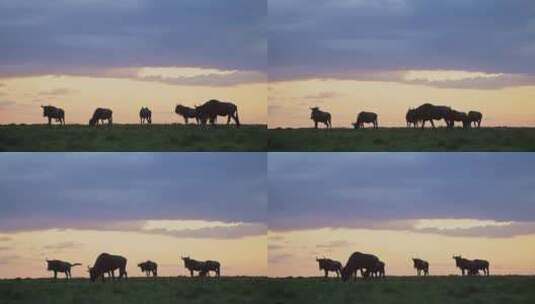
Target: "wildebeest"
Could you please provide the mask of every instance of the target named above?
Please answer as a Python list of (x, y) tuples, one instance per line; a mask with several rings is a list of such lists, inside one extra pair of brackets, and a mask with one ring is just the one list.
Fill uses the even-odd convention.
[(221, 276), (220, 275), (220, 263), (216, 261), (210, 261), (212, 260), (204, 261), (198, 261), (193, 259), (189, 257), (181, 257), (184, 262), (184, 265), (190, 272), (191, 277), (193, 277), (196, 270), (199, 274), (199, 276), (204, 276), (208, 275), (210, 271), (214, 271), (217, 277)]
[(331, 114), (320, 110), (319, 107), (312, 107), (311, 109), (310, 107), (311, 113), (311, 117), (310, 117), (314, 122), (314, 126), (317, 130), (318, 124), (318, 122), (325, 124), (327, 128), (328, 128), (332, 127), (331, 118)]
[(208, 275), (209, 277), (209, 272), (212, 271), (214, 271), (217, 277), (220, 277), (220, 263), (216, 261), (208, 260), (204, 262), (204, 268), (202, 272), (201, 276)]
[(175, 113), (179, 115), (183, 116), (184, 120), (185, 120), (185, 124), (188, 124), (188, 119), (190, 118), (194, 118), (196, 121), (198, 125), (199, 123), (199, 119), (197, 115), (196, 109), (185, 106), (178, 104), (180, 105), (176, 105), (175, 109)]
[(117, 268), (119, 271), (119, 278), (125, 277), (126, 280), (127, 274), (126, 269), (127, 259), (121, 256), (117, 255), (111, 255), (107, 253), (101, 253), (97, 258), (93, 266), (94, 267), (87, 267), (90, 274), (90, 278), (92, 282), (96, 281), (100, 276), (104, 282), (104, 273), (111, 273), (113, 279), (115, 279), (114, 272)]
[(152, 113), (148, 107), (142, 107), (139, 113), (140, 121), (141, 124), (144, 124), (144, 122), (151, 124), (151, 115)]
[(465, 112), (460, 112), (455, 110), (451, 110), (449, 113), (448, 118), (448, 127), (453, 128), (456, 121), (458, 121), (462, 122), (463, 126), (463, 128), (469, 128), (471, 125), (468, 116)]
[(417, 271), (417, 275), (420, 276), (423, 271), (423, 275), (426, 276), (429, 274), (429, 264), (427, 261), (417, 258), (412, 258), (414, 267)]
[(215, 99), (211, 99), (200, 106), (196, 106), (195, 110), (200, 122), (204, 125), (207, 120), (213, 125), (214, 125), (218, 116), (227, 116), (227, 125), (230, 123), (231, 119), (235, 122), (237, 127), (240, 127), (240, 123), (238, 115), (238, 111), (237, 107), (234, 103), (228, 102), (223, 102)]
[(47, 117), (48, 119), (48, 125), (51, 125), (51, 122), (53, 118), (55, 121), (60, 123), (60, 125), (64, 125), (65, 123), (65, 114), (63, 109), (59, 108), (49, 105), (45, 106), (41, 105), (43, 109), (43, 117)]
[(157, 275), (157, 263), (148, 260), (145, 262), (140, 263), (139, 262), (138, 267), (140, 267), (142, 272), (145, 272), (147, 277), (148, 277), (152, 274), (155, 278)]
[(422, 124), (421, 128), (423, 129), (426, 121), (429, 121), (434, 129), (435, 127), (433, 120), (439, 120), (443, 119), (449, 127), (448, 117), (452, 108), (445, 106), (438, 106), (428, 103), (426, 103), (414, 109), (414, 116), (417, 121), (422, 121)]
[(481, 122), (482, 118), (482, 114), (481, 112), (473, 111), (469, 111), (468, 114), (468, 118), (470, 122), (470, 124), (474, 123), (474, 127), (476, 127), (476, 125), (479, 129)]
[(385, 264), (384, 262), (379, 260), (378, 262), (366, 269), (365, 274), (364, 272), (364, 277), (370, 277), (385, 278)]
[(484, 275), (489, 276), (490, 274), (489, 266), (490, 266), (488, 261), (479, 259), (474, 259), (472, 262), (472, 268), (476, 271), (482, 270), (484, 274)]
[(351, 125), (353, 125), (355, 129), (362, 128), (364, 128), (364, 123), (372, 123), (374, 128), (378, 128), (378, 123), (377, 114), (372, 112), (367, 112), (363, 111), (358, 114), (356, 122)]
[(92, 117), (89, 121), (89, 126), (94, 126), (99, 124), (99, 122), (104, 123), (104, 119), (108, 121), (108, 125), (112, 125), (112, 111), (109, 109), (101, 108), (97, 108), (94, 112), (94, 113)]
[(342, 264), (339, 262), (331, 259), (325, 258), (316, 258), (316, 260), (319, 264), (319, 269), (320, 271), (324, 270), (324, 277), (327, 278), (329, 272), (335, 272), (337, 277), (339, 277), (342, 269)]
[(412, 126), (415, 128), (418, 126), (418, 121), (416, 115), (415, 109), (412, 109), (410, 107), (406, 114), (406, 123), (409, 128)]
[(485, 275), (489, 276), (490, 275), (489, 268), (489, 262), (485, 260), (475, 259), (476, 260), (471, 260), (463, 258), (460, 256), (453, 256), (453, 258), (456, 262), (456, 266), (461, 269), (462, 274), (464, 277), (465, 273), (465, 270), (467, 275), (475, 275), (479, 273), (479, 269), (483, 271)]
[(354, 252), (349, 258), (346, 264), (342, 269), (341, 276), (343, 281), (347, 281), (353, 274), (356, 274), (357, 270), (360, 270), (363, 277), (365, 277), (364, 269), (368, 270), (369, 269), (374, 269), (379, 261), (378, 257), (371, 254), (367, 254), (359, 252)]
[(76, 263), (72, 264), (71, 263), (59, 260), (50, 260), (46, 259), (47, 265), (47, 270), (49, 271), (53, 271), (54, 273), (54, 279), (57, 279), (57, 272), (61, 272), (65, 273), (66, 277), (66, 279), (72, 278), (71, 271), (71, 267), (81, 265), (80, 263)]

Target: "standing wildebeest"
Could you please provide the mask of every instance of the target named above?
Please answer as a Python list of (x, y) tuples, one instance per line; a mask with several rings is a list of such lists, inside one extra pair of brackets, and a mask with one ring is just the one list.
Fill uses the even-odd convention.
[(324, 277), (327, 278), (329, 272), (335, 272), (337, 277), (339, 277), (342, 269), (342, 264), (339, 262), (331, 259), (325, 258), (316, 258), (316, 260), (319, 264), (319, 269), (320, 271), (324, 270)]
[(377, 114), (372, 112), (365, 112), (363, 111), (358, 114), (356, 122), (351, 125), (353, 125), (355, 129), (362, 128), (364, 128), (364, 123), (372, 123), (374, 128), (378, 128), (378, 123)]
[(157, 275), (157, 263), (156, 263), (149, 260), (145, 262), (143, 262), (138, 264), (138, 267), (140, 267), (142, 272), (145, 272), (147, 277), (149, 277), (151, 273), (155, 278)]
[(149, 124), (151, 124), (151, 115), (152, 113), (148, 107), (142, 107), (139, 113), (140, 121), (141, 125), (142, 124), (145, 122)]
[(455, 259), (457, 268), (460, 268), (463, 276), (465, 275), (465, 270), (467, 271), (467, 275), (476, 275), (479, 273), (479, 269), (483, 271), (485, 275), (489, 276), (490, 275), (489, 268), (489, 262), (485, 260), (475, 259), (477, 260), (470, 260), (463, 258), (460, 256), (453, 256), (453, 259)]
[(365, 270), (364, 277), (368, 277), (385, 278), (385, 264), (384, 262), (379, 260), (375, 264)]
[(474, 271), (479, 272), (479, 270), (482, 270), (484, 274), (484, 275), (489, 276), (490, 274), (489, 266), (490, 266), (488, 261), (479, 259), (474, 259), (472, 262), (472, 269), (473, 267)]
[(114, 272), (117, 268), (119, 271), (119, 279), (123, 277), (127, 278), (127, 274), (126, 269), (127, 259), (121, 256), (117, 255), (111, 255), (107, 253), (101, 253), (97, 258), (93, 266), (94, 267), (88, 267), (89, 272), (91, 281), (93, 282), (101, 276), (104, 282), (104, 273), (111, 273), (112, 279), (115, 279)]
[(218, 100), (212, 99), (199, 106), (195, 108), (197, 115), (202, 124), (206, 124), (207, 119), (212, 125), (214, 125), (218, 116), (227, 116), (227, 126), (230, 122), (232, 118), (238, 127), (240, 127), (240, 123), (238, 115), (238, 111), (237, 107), (234, 103), (228, 102), (223, 102)]
[(342, 281), (346, 281), (354, 274), (356, 274), (357, 270), (360, 270), (363, 277), (365, 277), (365, 273), (364, 273), (363, 269), (374, 269), (379, 261), (379, 259), (375, 255), (360, 253), (362, 252), (354, 252), (349, 258), (346, 264), (343, 268), (341, 273)]
[(451, 108), (446, 106), (436, 106), (429, 103), (426, 103), (414, 109), (414, 116), (417, 121), (422, 121), (422, 124), (421, 128), (423, 129), (426, 121), (429, 121), (434, 129), (435, 127), (433, 120), (439, 120), (443, 119), (449, 127), (449, 122), (448, 118), (451, 110)]
[(330, 113), (319, 110), (319, 107), (313, 107), (309, 109), (313, 112), (311, 112), (311, 117), (310, 117), (314, 122), (314, 126), (317, 130), (318, 126), (318, 122), (325, 124), (327, 128), (328, 128), (332, 127), (331, 120), (331, 115)]
[(53, 271), (54, 273), (54, 279), (57, 279), (57, 272), (61, 272), (65, 273), (67, 279), (72, 278), (71, 271), (71, 267), (81, 265), (80, 263), (76, 263), (72, 264), (71, 263), (59, 260), (50, 260), (46, 259), (47, 265), (47, 270), (49, 271)]
[(469, 111), (468, 114), (468, 118), (470, 122), (470, 124), (474, 123), (474, 127), (476, 127), (476, 125), (479, 129), (481, 122), (482, 118), (482, 114), (481, 112), (473, 111)]
[(52, 119), (56, 120), (55, 121), (60, 123), (60, 125), (64, 125), (65, 123), (65, 118), (64, 110), (50, 105), (46, 106), (40, 105), (43, 109), (43, 117), (47, 117), (48, 119), (48, 125), (52, 125), (51, 124)]
[(413, 127), (417, 129), (418, 123), (417, 117), (415, 109), (412, 109), (410, 107), (406, 114), (406, 121), (407, 127), (415, 126)]
[(448, 116), (448, 126), (449, 128), (453, 128), (456, 121), (458, 121), (462, 122), (463, 126), (463, 128), (469, 128), (471, 125), (470, 121), (467, 114), (464, 112), (460, 112), (455, 110), (451, 110)]
[(200, 276), (203, 276), (208, 275), (209, 277), (209, 272), (212, 271), (214, 271), (217, 277), (220, 277), (220, 262), (208, 260), (204, 262), (204, 269), (201, 271)]
[(418, 258), (412, 258), (414, 266), (417, 270), (417, 275), (420, 276), (421, 274), (422, 271), (423, 273), (423, 275), (426, 276), (429, 274), (429, 264), (428, 262)]
[(104, 120), (108, 120), (108, 125), (112, 125), (112, 112), (110, 109), (98, 108), (94, 111), (94, 113), (92, 117), (89, 121), (89, 126), (94, 126), (99, 124), (99, 120), (103, 125), (104, 121)]
[(199, 118), (198, 118), (196, 109), (185, 106), (178, 104), (180, 105), (176, 105), (175, 109), (175, 113), (179, 115), (183, 116), (184, 120), (185, 120), (185, 124), (188, 124), (188, 119), (190, 118), (194, 118), (196, 121), (198, 125), (199, 123)]

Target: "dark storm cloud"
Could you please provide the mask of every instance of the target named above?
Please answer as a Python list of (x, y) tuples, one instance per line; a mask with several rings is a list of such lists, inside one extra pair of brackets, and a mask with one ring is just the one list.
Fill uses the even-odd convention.
[[(95, 229), (99, 227), (122, 230), (139, 229), (136, 221), (154, 219), (199, 220), (233, 222), (264, 223), (267, 205), (266, 182), (266, 156), (259, 153), (112, 153), (108, 154), (88, 153), (13, 154), (7, 153), (0, 156), (0, 191), (2, 198), (0, 205), (0, 231), (36, 230), (51, 228), (79, 228)], [(256, 225), (246, 225), (239, 228), (221, 231), (221, 236), (249, 235), (260, 230)], [(214, 236), (218, 232), (210, 231), (192, 231), (196, 234)], [(133, 222), (132, 227), (127, 226), (129, 222)], [(117, 222), (118, 227), (112, 227)]]
[[(535, 155), (502, 153), (497, 154), (471, 153), (395, 153), (353, 154), (349, 153), (325, 154), (310, 153), (278, 154), (269, 155), (268, 169), (270, 202), (268, 209), (270, 230), (292, 230), (331, 227), (412, 230), (412, 219), (460, 219), (464, 218), (486, 220), (524, 222), (535, 222)], [(534, 226), (530, 224), (518, 224), (507, 228), (512, 233), (525, 234), (527, 230), (535, 232)], [(449, 230), (448, 234), (465, 234), (476, 233), (478, 229), (462, 232)], [(489, 235), (498, 236), (498, 232), (489, 230)], [(419, 231), (433, 233), (438, 231), (429, 229)]]
[(115, 67), (159, 66), (183, 66), (246, 70), (261, 70), (265, 68), (267, 47), (266, 42), (267, 5), (265, 0), (234, 0), (226, 1), (204, 0), (163, 0), (159, 1), (139, 0), (106, 1), (102, 0), (69, 1), (65, 0), (37, 1), (5, 0), (0, 2), (0, 53), (0, 70), (3, 75), (25, 75), (55, 73), (77, 73), (81, 71)]
[(289, 79), (315, 77), (349, 77), (349, 73), (356, 71), (376, 71), (418, 69), (438, 69), (479, 71), (495, 73), (513, 73), (535, 75), (535, 65), (532, 64), (535, 58), (535, 2), (528, 0), (503, 1), (499, 0), (479, 0), (469, 1), (461, 0), (439, 1), (417, 0), (301, 0), (292, 1), (269, 0), (268, 55), (269, 59), (270, 79)]

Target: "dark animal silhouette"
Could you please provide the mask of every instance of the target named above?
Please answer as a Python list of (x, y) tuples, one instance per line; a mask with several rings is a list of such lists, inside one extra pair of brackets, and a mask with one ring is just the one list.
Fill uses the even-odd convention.
[(415, 109), (409, 109), (406, 114), (406, 123), (408, 128), (410, 128), (412, 125), (415, 129), (418, 125), (417, 115)]
[(379, 260), (379, 261), (370, 267), (366, 269), (365, 274), (364, 272), (364, 277), (369, 278), (367, 277), (385, 278), (385, 263)]
[(56, 120), (55, 121), (60, 123), (60, 125), (65, 125), (65, 114), (63, 109), (55, 107), (50, 105), (46, 106), (40, 105), (43, 109), (43, 117), (47, 117), (48, 119), (48, 125), (52, 125), (51, 124), (52, 119)]
[(94, 111), (94, 113), (92, 117), (89, 121), (89, 126), (94, 126), (99, 124), (99, 122), (104, 123), (104, 119), (108, 121), (108, 125), (112, 126), (112, 112), (110, 109), (98, 108)]
[(207, 119), (211, 125), (214, 125), (218, 116), (227, 116), (227, 125), (230, 123), (231, 119), (235, 122), (237, 127), (240, 127), (240, 123), (238, 115), (238, 111), (237, 107), (234, 103), (228, 102), (224, 102), (217, 100), (213, 99), (206, 102), (202, 105), (195, 108), (198, 117), (200, 122), (205, 126)]
[(479, 259), (474, 259), (472, 262), (472, 269), (473, 269), (478, 272), (480, 270), (482, 270), (484, 274), (484, 275), (489, 276), (490, 274), (489, 266), (490, 268), (490, 266), (488, 261)]
[(138, 267), (140, 267), (142, 272), (145, 272), (147, 277), (148, 277), (152, 274), (155, 278), (157, 275), (157, 263), (148, 260), (145, 262), (140, 263), (139, 262)]
[(220, 277), (220, 263), (216, 261), (208, 260), (204, 262), (204, 268), (202, 271), (202, 276), (206, 275), (210, 275), (209, 274), (210, 271), (214, 271), (216, 275), (216, 277)]
[(318, 124), (318, 122), (325, 124), (327, 128), (331, 128), (332, 126), (331, 119), (331, 115), (330, 113), (319, 110), (319, 107), (312, 107), (311, 110), (311, 117), (310, 117), (314, 122), (314, 126), (317, 130)]
[(358, 114), (356, 122), (351, 125), (353, 125), (355, 129), (362, 128), (364, 128), (364, 123), (372, 123), (374, 128), (378, 128), (378, 123), (377, 114), (372, 112), (365, 112), (363, 111)]
[(316, 258), (317, 263), (318, 262), (320, 271), (324, 270), (324, 277), (327, 278), (329, 272), (335, 272), (337, 277), (339, 277), (342, 269), (342, 264), (339, 262), (331, 259), (325, 258)]
[(469, 111), (468, 114), (468, 118), (470, 122), (470, 124), (474, 123), (474, 127), (476, 127), (476, 125), (479, 129), (481, 122), (482, 118), (482, 114), (481, 112), (473, 111)]
[(57, 279), (57, 272), (61, 272), (65, 273), (66, 279), (72, 278), (71, 271), (71, 267), (82, 265), (80, 263), (76, 263), (72, 264), (71, 263), (59, 260), (50, 260), (46, 259), (47, 265), (47, 270), (49, 271), (53, 271), (54, 273), (54, 279)]
[(420, 276), (423, 271), (423, 275), (426, 276), (429, 274), (429, 264), (427, 261), (417, 258), (413, 258), (413, 265), (414, 267), (417, 271), (417, 275)]
[(152, 113), (148, 107), (142, 107), (139, 113), (140, 121), (141, 124), (144, 124), (144, 122), (151, 124), (151, 117)]
[(204, 276), (209, 275), (209, 271), (214, 271), (217, 277), (220, 277), (220, 263), (216, 261), (210, 261), (212, 260), (204, 261), (198, 261), (193, 259), (189, 257), (180, 257), (184, 261), (184, 265), (190, 272), (191, 277), (193, 277), (196, 270), (200, 276)]
[(127, 280), (127, 274), (126, 269), (127, 259), (121, 256), (117, 255), (111, 255), (107, 253), (101, 253), (97, 258), (93, 266), (94, 267), (87, 267), (90, 274), (90, 278), (92, 282), (96, 281), (100, 276), (104, 282), (104, 273), (111, 273), (112, 279), (115, 279), (114, 272), (117, 268), (119, 271), (119, 279), (123, 277)]
[(469, 128), (471, 125), (470, 121), (467, 114), (463, 112), (460, 112), (455, 110), (451, 110), (448, 115), (448, 127), (453, 129), (455, 122), (459, 121), (463, 123), (463, 128)]
[(475, 259), (476, 260), (471, 260), (463, 258), (460, 256), (453, 256), (453, 258), (456, 262), (456, 266), (461, 269), (462, 274), (464, 277), (465, 273), (465, 270), (467, 275), (477, 275), (479, 272), (479, 270), (482, 270), (486, 276), (490, 276), (489, 266), (489, 262), (485, 260)]
[(364, 269), (374, 269), (379, 261), (379, 260), (375, 255), (367, 254), (359, 252), (354, 252), (349, 258), (345, 266), (343, 267), (341, 275), (343, 281), (347, 281), (354, 273), (356, 275), (357, 270), (360, 270), (363, 277), (365, 277)]
[(439, 120), (443, 119), (449, 127), (449, 120), (448, 120), (451, 108), (446, 106), (439, 106), (433, 105), (429, 103), (426, 103), (414, 109), (415, 120), (422, 121), (422, 130), (425, 126), (425, 122), (429, 120), (433, 128), (435, 127), (433, 120)]
[(175, 113), (184, 117), (185, 124), (188, 124), (188, 120), (189, 118), (193, 118), (196, 120), (197, 124), (199, 124), (199, 120), (196, 109), (181, 105), (176, 105), (175, 109)]

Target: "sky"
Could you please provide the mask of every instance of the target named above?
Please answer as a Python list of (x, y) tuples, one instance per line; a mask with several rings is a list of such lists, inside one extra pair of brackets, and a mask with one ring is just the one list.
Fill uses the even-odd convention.
[(266, 155), (262, 153), (4, 153), (0, 159), (0, 171), (10, 173), (0, 175), (0, 191), (2, 198), (0, 205), (0, 278), (33, 277), (49, 277), (45, 264), (45, 258), (83, 263), (82, 267), (73, 270), (73, 277), (87, 277), (86, 266), (92, 265), (98, 254), (105, 252), (122, 255), (128, 259), (127, 270), (130, 276), (143, 275), (135, 265), (148, 259), (159, 263), (159, 274), (166, 276), (186, 275), (180, 256), (189, 256), (201, 260), (217, 260), (222, 263), (222, 275), (263, 275), (267, 274), (266, 223), (267, 204), (266, 181)]
[(332, 114), (334, 127), (350, 127), (359, 111), (372, 111), (378, 113), (380, 126), (403, 126), (406, 109), (428, 102), (447, 105), (461, 111), (477, 110), (483, 113), (483, 126), (535, 126), (535, 45), (535, 2), (527, 0), (510, 1), (490, 0), (462, 0), (440, 1), (412, 0), (298, 0), (290, 2), (282, 0), (268, 0), (268, 63), (269, 93), (268, 110), (270, 127), (311, 127), (309, 107), (316, 106)]
[(182, 122), (173, 112), (176, 104), (195, 105), (213, 98), (236, 103), (239, 108), (240, 116), (245, 123), (266, 123), (267, 2), (263, 0), (238, 0), (222, 1), (204, 0), (164, 1), (136, 0), (105, 1), (100, 0), (68, 1), (64, 0), (32, 1), (2, 0), (0, 4), (0, 31), (2, 35), (0, 48), (0, 123), (44, 123), (40, 106), (48, 103), (65, 109), (67, 123), (86, 123), (96, 107), (107, 107), (113, 109), (116, 122), (137, 122), (140, 106), (147, 106), (152, 109), (154, 123)]
[(324, 256), (338, 260), (345, 264), (351, 253), (357, 251), (375, 254), (385, 262), (388, 275), (414, 275), (411, 258), (418, 257), (429, 261), (431, 275), (443, 275), (459, 273), (451, 256), (458, 255), (489, 260), (492, 274), (535, 274), (535, 191), (533, 187), (535, 183), (535, 156), (531, 154), (482, 153), (269, 153), (268, 160), (269, 203), (268, 208), (268, 270), (270, 276), (321, 276), (315, 258)]

